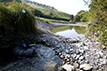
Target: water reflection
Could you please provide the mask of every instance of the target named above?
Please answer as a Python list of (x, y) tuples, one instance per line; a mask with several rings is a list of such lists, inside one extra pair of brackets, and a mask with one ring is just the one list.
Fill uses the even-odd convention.
[(85, 37), (86, 29), (86, 27), (78, 26), (57, 26), (50, 28), (51, 32), (52, 32), (57, 35), (59, 35), (70, 38), (83, 37)]

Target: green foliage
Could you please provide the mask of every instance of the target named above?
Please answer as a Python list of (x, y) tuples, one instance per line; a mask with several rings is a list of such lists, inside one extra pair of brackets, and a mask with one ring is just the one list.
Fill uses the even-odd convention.
[(107, 0), (91, 0), (91, 4), (89, 5), (90, 9), (89, 11), (89, 15), (90, 19), (89, 17), (90, 22), (94, 23), (90, 25), (92, 26), (89, 26), (89, 29), (91, 33), (97, 37), (98, 37), (101, 42), (102, 43), (106, 45), (107, 47), (106, 41), (107, 43), (107, 36), (106, 38), (107, 34)]
[(87, 22), (88, 20), (87, 21), (87, 16), (88, 12), (83, 10), (81, 10), (81, 11), (77, 13), (78, 14), (74, 17), (74, 21), (77, 22)]

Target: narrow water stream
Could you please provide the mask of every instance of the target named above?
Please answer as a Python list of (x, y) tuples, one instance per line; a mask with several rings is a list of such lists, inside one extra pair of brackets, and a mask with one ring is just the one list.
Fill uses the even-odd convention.
[(86, 29), (86, 27), (80, 26), (55, 26), (51, 28), (50, 27), (50, 31), (55, 34), (58, 35), (63, 36), (69, 38), (83, 37), (85, 37)]

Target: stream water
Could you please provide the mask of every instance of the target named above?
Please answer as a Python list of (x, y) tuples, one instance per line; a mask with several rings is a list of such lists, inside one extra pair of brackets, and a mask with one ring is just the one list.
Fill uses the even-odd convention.
[(55, 34), (58, 35), (63, 36), (69, 38), (83, 37), (85, 37), (86, 29), (86, 27), (80, 26), (55, 26), (51, 28), (50, 27), (50, 31)]

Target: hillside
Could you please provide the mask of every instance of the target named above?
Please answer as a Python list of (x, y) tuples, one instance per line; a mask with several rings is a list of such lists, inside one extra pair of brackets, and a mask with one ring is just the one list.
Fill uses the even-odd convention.
[(47, 7), (42, 6), (38, 5), (34, 5), (34, 4), (27, 3), (28, 5), (34, 9), (35, 9), (41, 12), (43, 15), (39, 15), (42, 17), (52, 19), (62, 20), (69, 21), (70, 15), (66, 13), (58, 11), (59, 10), (49, 8)]

